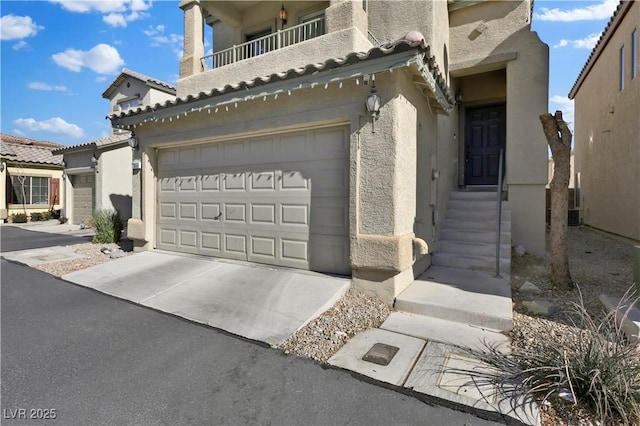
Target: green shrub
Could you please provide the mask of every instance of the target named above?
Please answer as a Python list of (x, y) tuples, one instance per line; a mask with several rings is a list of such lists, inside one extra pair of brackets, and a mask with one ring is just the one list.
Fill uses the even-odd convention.
[(623, 333), (620, 319), (627, 315), (629, 307), (637, 305), (638, 299), (630, 300), (631, 289), (622, 299), (616, 310), (598, 320), (587, 311), (581, 297), (579, 303), (573, 303), (572, 315), (573, 332), (563, 339), (547, 339), (530, 348), (514, 348), (511, 354), (506, 355), (497, 348), (488, 345), (482, 350), (464, 350), (474, 357), (494, 368), (489, 375), (479, 370), (459, 370), (453, 369), (454, 373), (467, 375), (469, 382), (481, 389), (499, 389), (498, 393), (505, 394), (502, 390), (507, 389), (528, 399), (534, 398), (543, 402), (551, 398), (559, 398), (589, 407), (601, 425), (620, 424), (629, 425), (640, 424), (640, 356), (637, 343), (630, 342)]
[(42, 220), (42, 213), (36, 212), (32, 213), (31, 212), (30, 218), (31, 222), (36, 222)]
[(11, 219), (12, 223), (26, 223), (27, 221), (27, 215), (23, 213), (17, 213), (11, 215)]
[(91, 223), (95, 233), (93, 239), (93, 243), (114, 243), (120, 240), (123, 229), (123, 223), (118, 212), (113, 210), (106, 210), (104, 209), (95, 211), (91, 219)]

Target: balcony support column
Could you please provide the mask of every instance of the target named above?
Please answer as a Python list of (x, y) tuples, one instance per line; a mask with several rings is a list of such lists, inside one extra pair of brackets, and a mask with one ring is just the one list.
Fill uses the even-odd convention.
[(204, 55), (204, 32), (203, 28), (204, 24), (203, 15), (199, 0), (182, 0), (179, 7), (184, 10), (184, 28), (183, 57), (180, 63), (180, 78), (184, 78), (202, 72), (202, 68), (201, 59)]
[(330, 5), (325, 11), (326, 21), (326, 31), (329, 33), (355, 27), (366, 37), (368, 33), (368, 24), (367, 13), (363, 8), (363, 4), (362, 0), (331, 0)]

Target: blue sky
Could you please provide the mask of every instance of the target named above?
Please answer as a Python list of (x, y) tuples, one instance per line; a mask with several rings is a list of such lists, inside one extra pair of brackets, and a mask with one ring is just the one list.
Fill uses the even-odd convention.
[[(108, 101), (100, 96), (124, 67), (175, 84), (182, 47), (183, 13), (178, 7), (178, 1), (119, 0), (94, 0), (10, 1), (1, 0), (0, 4), (1, 60), (1, 132), (70, 145), (85, 142), (109, 135), (109, 121), (104, 119), (108, 111)], [(567, 121), (573, 122), (573, 105), (566, 97), (619, 0), (555, 1), (535, 0), (533, 28), (550, 47), (550, 111), (563, 110)]]

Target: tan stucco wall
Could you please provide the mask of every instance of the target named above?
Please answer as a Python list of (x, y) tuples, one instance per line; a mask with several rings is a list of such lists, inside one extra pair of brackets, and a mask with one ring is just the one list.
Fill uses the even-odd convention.
[[(640, 109), (640, 75), (631, 80), (631, 34), (634, 29), (640, 30), (640, 3), (634, 1), (632, 6), (589, 73), (575, 96), (575, 167), (580, 176), (582, 203), (582, 219), (585, 224), (633, 239), (640, 240), (640, 150), (640, 121), (637, 116)], [(619, 51), (625, 45), (625, 87), (623, 91), (619, 91)]]
[(110, 112), (116, 111), (118, 103), (126, 99), (138, 98), (143, 105), (154, 105), (157, 103), (163, 103), (168, 100), (174, 99), (175, 96), (160, 90), (154, 89), (148, 86), (139, 80), (128, 76), (123, 83), (119, 86), (116, 94), (110, 99), (109, 108)]
[(9, 204), (8, 196), (5, 184), (8, 172), (8, 176), (31, 176), (55, 178), (60, 179), (60, 200), (54, 205), (54, 209), (60, 209), (64, 203), (64, 195), (62, 173), (61, 168), (55, 169), (49, 169), (45, 167), (31, 166), (19, 166), (21, 167), (11, 166), (5, 167), (5, 170), (1, 173), (2, 183), (0, 191), (0, 198), (4, 203), (3, 207), (6, 211), (6, 217), (0, 217), (0, 219), (5, 219), (16, 213), (24, 213), (25, 209), (28, 215), (32, 213), (48, 211), (51, 206), (49, 204), (37, 205), (28, 205), (24, 206), (20, 204)]
[[(64, 158), (67, 165), (66, 172), (70, 174), (94, 173), (95, 179), (94, 196), (96, 209), (112, 209), (120, 211), (121, 218), (125, 220), (131, 217), (132, 175), (132, 149), (127, 145), (115, 148), (93, 151), (86, 151), (65, 153)], [(64, 186), (66, 196), (63, 211), (63, 215), (73, 223), (73, 192), (72, 179), (66, 178)], [(98, 159), (97, 167), (93, 167), (91, 160), (93, 153)]]

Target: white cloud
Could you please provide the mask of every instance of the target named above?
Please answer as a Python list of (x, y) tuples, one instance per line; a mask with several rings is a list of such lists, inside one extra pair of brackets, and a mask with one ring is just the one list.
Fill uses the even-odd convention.
[(22, 49), (28, 46), (28, 44), (26, 41), (22, 40), (19, 41), (12, 46), (13, 50), (15, 50), (17, 51)]
[(114, 27), (126, 27), (128, 22), (130, 22), (150, 16), (145, 12), (152, 7), (152, 1), (137, 0), (49, 0), (53, 3), (57, 3), (67, 11), (78, 13), (88, 13), (95, 12), (103, 14), (103, 21), (108, 25)]
[(52, 86), (46, 83), (42, 82), (32, 82), (28, 84), (28, 88), (33, 90), (52, 91), (68, 92), (68, 88), (66, 86), (62, 85), (56, 85)]
[(183, 51), (183, 35), (174, 33), (164, 34), (165, 26), (163, 25), (158, 25), (155, 27), (150, 26), (142, 32), (149, 37), (152, 47), (167, 47), (171, 48), (178, 58), (181, 59)]
[(551, 109), (552, 111), (559, 110), (563, 112), (563, 118), (565, 122), (569, 123), (569, 127), (573, 127), (574, 121), (574, 101), (565, 96), (557, 95), (553, 95), (549, 100), (550, 106), (555, 106)]
[(552, 47), (556, 48), (560, 48), (564, 47), (569, 46), (580, 49), (592, 49), (597, 43), (600, 38), (601, 33), (593, 33), (582, 39), (572, 40), (562, 39), (557, 44)]
[[(597, 4), (566, 10), (555, 8), (551, 9), (542, 7), (539, 13), (534, 13), (534, 19), (538, 19), (543, 21), (564, 22), (599, 20), (607, 19), (611, 17), (619, 3), (619, 0), (603, 0)], [(565, 3), (569, 4), (572, 2), (567, 2)]]
[(18, 128), (30, 131), (44, 131), (53, 133), (74, 138), (79, 138), (84, 137), (84, 130), (80, 127), (72, 123), (68, 123), (63, 119), (59, 117), (55, 117), (42, 121), (37, 121), (32, 118), (22, 118), (12, 121)]
[(0, 40), (10, 40), (27, 38), (36, 35), (38, 31), (44, 29), (44, 27), (36, 24), (30, 16), (16, 16), (11, 14), (0, 17)]
[(99, 44), (87, 51), (68, 49), (63, 52), (52, 55), (52, 59), (60, 66), (75, 72), (80, 72), (83, 67), (88, 68), (99, 74), (109, 74), (116, 73), (125, 63), (121, 57), (117, 49), (107, 44)]

